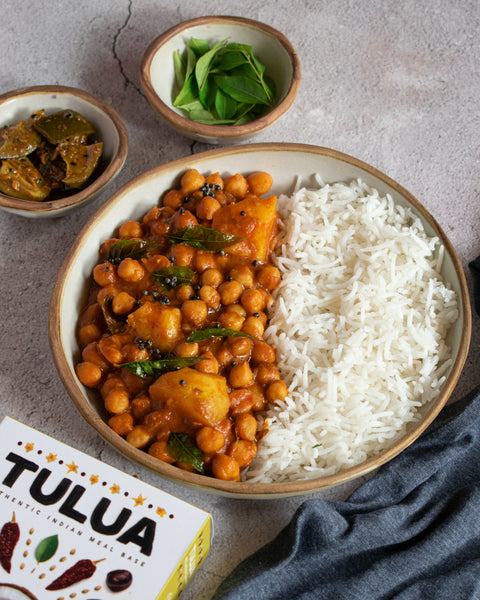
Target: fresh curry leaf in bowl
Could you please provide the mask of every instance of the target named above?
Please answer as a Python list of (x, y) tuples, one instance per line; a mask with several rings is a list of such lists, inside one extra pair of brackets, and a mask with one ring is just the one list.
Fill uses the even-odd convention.
[(152, 376), (157, 377), (163, 373), (186, 367), (192, 366), (198, 362), (206, 358), (202, 356), (197, 356), (193, 357), (175, 357), (160, 359), (152, 361), (136, 361), (122, 364), (121, 367), (142, 378)]
[(184, 53), (175, 50), (173, 58), (177, 92), (174, 96), (173, 105), (183, 110), (192, 121), (215, 125), (239, 125), (256, 119), (274, 106), (276, 97), (275, 83), (265, 72), (265, 67), (254, 53), (252, 46), (238, 43), (228, 43), (224, 40), (210, 47), (206, 40), (191, 38)]

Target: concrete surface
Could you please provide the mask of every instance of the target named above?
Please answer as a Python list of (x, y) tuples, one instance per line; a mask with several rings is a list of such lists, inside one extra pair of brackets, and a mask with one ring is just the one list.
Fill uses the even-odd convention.
[[(140, 89), (139, 70), (142, 56), (149, 42), (166, 29), (186, 19), (209, 14), (230, 14), (259, 19), (288, 35), (301, 59), (303, 75), (300, 93), (290, 113), (255, 141), (303, 142), (330, 147), (358, 157), (391, 176), (410, 191), (432, 212), (457, 249), (471, 286), (467, 263), (480, 254), (480, 45), (480, 5), (477, 0), (398, 1), (306, 0), (275, 0), (232, 2), (225, 0), (192, 0), (176, 3), (163, 0), (98, 0), (22, 3), (0, 0), (2, 51), (0, 66), (0, 93), (30, 85), (61, 84), (79, 87), (112, 104), (124, 119), (130, 139), (129, 153), (123, 171), (95, 202), (72, 215), (56, 220), (36, 221), (0, 212), (0, 252), (2, 305), (0, 355), (0, 418), (7, 414), (211, 512), (216, 526), (211, 554), (182, 598), (201, 600), (209, 598), (222, 579), (243, 558), (272, 538), (286, 524), (303, 498), (263, 501), (234, 501), (189, 490), (147, 472), (115, 453), (79, 416), (61, 384), (51, 359), (47, 335), (48, 310), (52, 288), (63, 259), (79, 229), (114, 191), (138, 173), (162, 163), (210, 148), (173, 133), (154, 113)], [(471, 351), (453, 398), (457, 399), (480, 382), (479, 319), (475, 316)], [(344, 498), (348, 490), (342, 488), (323, 493), (323, 497)]]

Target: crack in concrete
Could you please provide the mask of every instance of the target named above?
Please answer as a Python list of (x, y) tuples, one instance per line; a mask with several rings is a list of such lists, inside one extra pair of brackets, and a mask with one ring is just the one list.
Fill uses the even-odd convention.
[(133, 0), (129, 0), (128, 5), (128, 12), (126, 18), (124, 22), (118, 29), (113, 38), (112, 51), (113, 55), (119, 66), (120, 72), (125, 82), (125, 88), (131, 85), (141, 96), (145, 98), (143, 92), (128, 76), (125, 71), (123, 66), (122, 61), (117, 52), (117, 43), (120, 35), (127, 26), (130, 19), (132, 15), (132, 6)]

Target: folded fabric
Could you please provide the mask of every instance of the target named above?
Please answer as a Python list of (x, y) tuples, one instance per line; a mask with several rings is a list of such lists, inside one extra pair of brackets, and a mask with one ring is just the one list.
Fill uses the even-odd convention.
[(462, 400), (447, 406), (426, 432), (412, 445), (382, 468), (374, 477), (362, 485), (344, 502), (315, 499), (306, 501), (297, 511), (289, 525), (270, 543), (240, 564), (220, 586), (214, 596), (215, 600), (308, 600), (313, 599), (344, 600), (449, 600), (480, 599), (480, 387)]

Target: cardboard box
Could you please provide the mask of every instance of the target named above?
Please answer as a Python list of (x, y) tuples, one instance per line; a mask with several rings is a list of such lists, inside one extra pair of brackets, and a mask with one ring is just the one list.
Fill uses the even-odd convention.
[(32, 600), (98, 599), (173, 600), (178, 598), (208, 553), (211, 539), (211, 518), (209, 514), (6, 416), (0, 425), (0, 600)]

